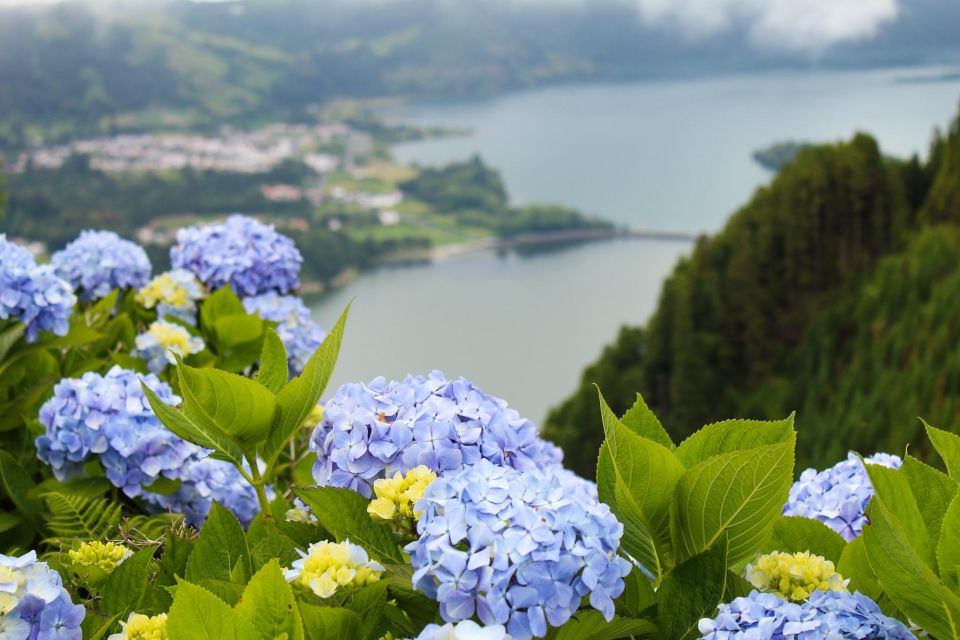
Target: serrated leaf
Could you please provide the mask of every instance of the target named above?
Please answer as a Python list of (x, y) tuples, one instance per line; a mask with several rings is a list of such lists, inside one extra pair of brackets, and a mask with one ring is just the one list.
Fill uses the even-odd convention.
[(865, 527), (862, 536), (867, 560), (883, 591), (907, 617), (937, 639), (955, 639), (960, 637), (960, 598), (943, 585), (931, 569), (916, 552), (905, 531), (901, 529), (894, 515), (888, 507), (882, 495), (875, 493), (868, 507), (869, 525)]
[(584, 610), (579, 612), (560, 628), (548, 635), (548, 640), (617, 640), (623, 638), (639, 638), (656, 634), (659, 639), (657, 626), (651, 621), (646, 619), (616, 616), (608, 623), (597, 610)]
[(372, 557), (385, 563), (399, 563), (404, 560), (389, 528), (374, 521), (367, 511), (368, 500), (358, 493), (344, 488), (320, 487), (311, 489), (297, 490), (297, 495), (308, 505), (323, 527), (340, 541), (347, 539), (365, 548)]
[(332, 373), (338, 357), (346, 322), (350, 308), (349, 304), (321, 345), (308, 361), (300, 375), (291, 380), (276, 396), (278, 406), (277, 419), (266, 442), (260, 454), (270, 469), (280, 453), (316, 405)]
[(723, 536), (713, 548), (680, 564), (664, 580), (658, 592), (657, 622), (661, 637), (667, 640), (685, 640), (698, 637), (697, 624), (701, 618), (712, 617), (724, 595), (728, 575), (726, 559), (729, 555), (727, 536)]
[(239, 446), (225, 435), (208, 426), (198, 424), (183, 412), (164, 403), (146, 384), (141, 381), (141, 385), (152, 409), (159, 420), (171, 431), (176, 435), (186, 440), (202, 447), (214, 450), (223, 459), (227, 460), (240, 468), (244, 462), (243, 454)]
[(941, 535), (936, 550), (936, 554), (941, 580), (955, 592), (960, 588), (960, 550), (960, 496), (956, 496), (952, 501), (945, 513), (942, 522), (943, 526)]
[(105, 616), (95, 611), (87, 610), (81, 625), (82, 638), (85, 640), (101, 640), (116, 624), (120, 620), (120, 616)]
[(256, 573), (245, 588), (236, 609), (248, 619), (252, 621), (261, 638), (273, 639), (285, 634), (289, 640), (303, 640), (304, 636), (303, 627), (291, 587), (284, 578), (283, 572), (278, 562), (275, 560), (267, 564)]
[(654, 582), (658, 584), (663, 574), (666, 550), (670, 540), (669, 523), (670, 506), (675, 486), (683, 473), (683, 467), (671, 451), (651, 440), (641, 437), (623, 425), (616, 417), (600, 393), (599, 398), (602, 421), (606, 438), (601, 448), (597, 472), (598, 491), (601, 501), (607, 503), (624, 525), (622, 544), (625, 550), (644, 566), (654, 577)]
[(363, 628), (361, 640), (377, 640), (387, 631), (381, 627), (387, 603), (387, 583), (383, 581), (378, 581), (359, 590), (353, 594), (347, 607), (357, 613), (361, 620)]
[(176, 589), (176, 594), (167, 618), (167, 632), (170, 638), (178, 640), (262, 640), (253, 626), (252, 622), (209, 591), (197, 585), (181, 580)]
[(186, 579), (192, 582), (198, 582), (202, 579), (215, 579), (230, 581), (235, 567), (239, 564), (245, 568), (245, 575), (251, 575), (249, 553), (243, 529), (236, 517), (227, 509), (215, 501), (202, 528), (196, 545), (186, 565)]
[(868, 560), (863, 536), (854, 539), (846, 545), (837, 566), (838, 573), (850, 581), (848, 586), (851, 591), (860, 591), (875, 601), (879, 601), (884, 592)]
[(180, 389), (184, 398), (184, 412), (193, 417), (200, 416), (206, 425), (213, 425), (222, 433), (241, 442), (251, 444), (263, 441), (268, 436), (277, 408), (277, 404), (274, 394), (257, 381), (224, 371), (209, 368), (199, 369), (180, 364), (177, 369), (181, 384)]
[(625, 426), (639, 435), (655, 442), (673, 451), (677, 448), (655, 414), (649, 409), (642, 396), (638, 393), (634, 405), (619, 419)]
[(299, 606), (306, 636), (308, 640), (357, 640), (361, 633), (361, 620), (356, 613), (348, 609), (329, 607), (321, 607), (300, 602)]
[(881, 465), (865, 464), (874, 492), (873, 500), (880, 496), (886, 505), (889, 512), (895, 520), (897, 527), (903, 531), (914, 550), (925, 564), (932, 569), (936, 567), (934, 548), (930, 541), (929, 534), (915, 499), (904, 474), (899, 471)]
[(172, 597), (166, 587), (175, 587), (178, 578), (184, 578), (188, 559), (194, 549), (195, 541), (169, 533), (166, 537), (163, 548), (163, 553), (160, 559), (156, 595), (160, 609), (167, 610), (172, 603)]
[(900, 470), (905, 476), (918, 506), (930, 536), (931, 543), (935, 545), (940, 538), (942, 522), (948, 507), (958, 493), (960, 486), (956, 481), (940, 471), (923, 463), (911, 456), (906, 456)]
[(787, 442), (793, 433), (794, 417), (792, 413), (788, 418), (776, 421), (744, 420), (727, 420), (705, 426), (686, 439), (677, 449), (676, 454), (685, 467), (691, 467), (716, 455), (768, 445)]
[(275, 394), (279, 392), (287, 382), (289, 378), (289, 367), (285, 348), (275, 329), (268, 327), (265, 331), (262, 349), (260, 356), (257, 377), (258, 381)]
[(44, 495), (52, 514), (46, 523), (47, 527), (55, 536), (88, 540), (95, 540), (105, 538), (116, 528), (121, 516), (121, 508), (119, 504), (105, 499), (89, 499), (79, 496), (69, 496), (53, 492)]
[(671, 511), (671, 532), (677, 561), (682, 561), (709, 549), (727, 532), (729, 539), (727, 563), (731, 566), (752, 556), (765, 541), (788, 496), (793, 474), (795, 433), (788, 442), (718, 455), (688, 469), (677, 484)]
[(40, 526), (41, 522), (40, 515), (43, 509), (43, 505), (41, 501), (30, 496), (30, 491), (33, 487), (33, 482), (29, 475), (17, 461), (8, 452), (0, 450), (0, 481), (6, 494), (16, 507), (18, 513), (35, 527)]
[(246, 314), (246, 310), (242, 302), (233, 291), (231, 287), (227, 285), (215, 291), (202, 302), (200, 309), (200, 323), (208, 332), (212, 331), (215, 323), (218, 318), (239, 314)]
[(765, 553), (775, 551), (790, 553), (810, 552), (823, 557), (835, 563), (839, 562), (845, 548), (846, 543), (840, 535), (819, 521), (804, 517), (786, 516), (780, 516), (775, 522), (770, 539), (761, 551)]
[(960, 436), (950, 432), (933, 427), (921, 420), (925, 428), (927, 435), (937, 452), (943, 460), (948, 472), (949, 476), (954, 479), (960, 481)]
[(137, 552), (122, 562), (119, 566), (114, 569), (105, 582), (102, 591), (102, 600), (104, 611), (108, 614), (118, 616), (125, 620), (129, 613), (135, 611), (142, 598), (147, 586), (152, 567), (153, 548), (147, 548)]

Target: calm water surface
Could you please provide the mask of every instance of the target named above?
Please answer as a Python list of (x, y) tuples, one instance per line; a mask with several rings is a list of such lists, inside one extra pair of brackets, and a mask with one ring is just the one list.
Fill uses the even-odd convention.
[[(910, 82), (939, 70), (741, 76), (694, 81), (560, 87), (519, 93), (489, 101), (408, 107), (394, 116), (409, 122), (472, 128), (472, 135), (401, 145), (395, 153), (400, 160), (436, 165), (478, 154), (502, 172), (515, 202), (551, 201), (573, 206), (631, 226), (666, 230), (713, 231), (770, 176), (749, 158), (755, 149), (785, 139), (825, 141), (849, 137), (858, 129), (876, 134), (886, 154), (903, 155), (925, 151), (933, 126), (945, 124), (957, 110), (960, 82)], [(451, 376), (463, 375), (512, 403), (523, 415), (540, 422), (548, 409), (574, 389), (584, 365), (594, 359), (623, 323), (641, 324), (653, 310), (662, 280), (688, 246), (637, 241), (592, 244), (528, 257), (487, 253), (462, 256), (431, 265), (379, 270), (313, 303), (316, 319), (329, 327), (348, 300), (356, 299), (333, 386), (344, 382), (440, 369)]]

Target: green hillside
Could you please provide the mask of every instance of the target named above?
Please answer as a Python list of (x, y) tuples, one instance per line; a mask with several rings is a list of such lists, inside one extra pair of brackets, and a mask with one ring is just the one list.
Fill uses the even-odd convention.
[(550, 414), (544, 431), (563, 446), (573, 467), (586, 474), (592, 466), (602, 436), (592, 383), (599, 383), (615, 411), (630, 407), (638, 388), (677, 439), (689, 435), (696, 426), (728, 415), (781, 416), (798, 406), (799, 454), (803, 463), (827, 462), (849, 448), (895, 448), (919, 434), (917, 415), (949, 427), (960, 401), (960, 343), (956, 341), (960, 272), (960, 132), (956, 123), (947, 138), (935, 140), (929, 162), (885, 160), (873, 139), (863, 133), (846, 143), (807, 149), (734, 216), (717, 236), (701, 239), (690, 257), (681, 261), (665, 283), (654, 315), (644, 330), (627, 328), (584, 373), (582, 388)]

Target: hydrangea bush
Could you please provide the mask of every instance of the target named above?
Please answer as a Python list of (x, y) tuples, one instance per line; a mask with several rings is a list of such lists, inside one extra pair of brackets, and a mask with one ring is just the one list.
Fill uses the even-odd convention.
[(909, 456), (855, 454), (830, 469), (794, 472), (794, 418), (777, 421), (731, 420), (708, 425), (678, 445), (641, 399), (619, 417), (599, 398), (604, 434), (594, 483), (565, 470), (558, 449), (540, 437), (534, 424), (465, 379), (430, 375), (343, 385), (324, 401), (323, 392), (338, 358), (347, 312), (324, 334), (295, 293), (301, 256), (288, 238), (255, 219), (233, 216), (221, 223), (183, 230), (172, 252), (175, 269), (152, 280), (137, 248), (107, 233), (87, 232), (55, 258), (63, 278), (12, 243), (0, 238), (0, 543), (0, 636), (20, 640), (319, 640), (328, 638), (481, 640), (661, 638), (668, 640), (960, 639), (960, 436), (927, 426), (927, 437), (947, 472)]

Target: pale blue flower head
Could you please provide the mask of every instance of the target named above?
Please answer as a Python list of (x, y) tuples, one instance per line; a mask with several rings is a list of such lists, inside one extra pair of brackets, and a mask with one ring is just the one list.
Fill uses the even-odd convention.
[(559, 450), (539, 437), (535, 425), (522, 417), (503, 400), (487, 394), (465, 379), (449, 380), (436, 371), (427, 376), (409, 376), (402, 382), (386, 382), (383, 377), (366, 384), (344, 384), (325, 405), (323, 419), (312, 434), (310, 446), (318, 455), (312, 474), (319, 485), (351, 488), (369, 497), (374, 480), (424, 465), (440, 475), (477, 463), (482, 459), (523, 470), (556, 465), (559, 461)]
[(450, 623), (443, 625), (430, 624), (426, 626), (414, 640), (512, 640), (503, 625), (481, 626), (471, 620), (465, 620), (456, 624)]
[(815, 591), (804, 603), (793, 603), (772, 594), (753, 591), (746, 597), (741, 597), (719, 606), (719, 614), (714, 618), (701, 619), (698, 626), (702, 640), (866, 640), (870, 639), (901, 640), (915, 640), (914, 635), (900, 622), (883, 614), (875, 602), (863, 594), (831, 591)]
[[(204, 449), (202, 456), (187, 460), (180, 473), (181, 486), (173, 495), (150, 494), (146, 500), (164, 511), (183, 513), (189, 523), (199, 527), (205, 520), (214, 501), (229, 509), (245, 527), (259, 514), (259, 503), (254, 489), (231, 463), (209, 457)], [(272, 489), (268, 488), (268, 496), (272, 498), (274, 494)]]
[(152, 268), (146, 253), (139, 245), (122, 238), (112, 231), (100, 231), (86, 230), (63, 249), (53, 254), (51, 264), (58, 275), (68, 282), (79, 294), (82, 300), (87, 302), (103, 298), (115, 289), (139, 288), (149, 280)]
[(522, 471), (484, 460), (435, 480), (414, 508), (422, 513), (418, 521), (419, 539), (406, 547), (414, 573), (414, 586), (439, 602), (442, 617), (450, 623), (477, 617), (486, 625), (503, 625), (514, 640), (545, 636), (549, 626), (560, 627), (580, 608), (584, 598), (609, 621), (614, 615), (614, 599), (621, 594), (632, 564), (617, 554), (624, 528), (606, 505), (598, 502), (589, 484), (571, 474), (556, 474), (557, 466), (542, 470), (532, 467)]
[(7, 240), (4, 235), (0, 233), (0, 320), (15, 319), (26, 324), (25, 336), (28, 342), (35, 342), (42, 331), (49, 331), (61, 336), (69, 332), (69, 320), (77, 299), (70, 285), (56, 275), (50, 266), (37, 266), (31, 254), (25, 249)]
[(32, 551), (19, 557), (0, 555), (0, 638), (42, 640), (81, 640), (80, 626), (84, 617), (84, 606), (72, 604), (69, 593), (63, 588), (61, 576), (44, 562), (37, 561), (36, 552)]
[(299, 375), (309, 359), (319, 347), (326, 335), (324, 331), (313, 321), (309, 310), (299, 297), (291, 295), (279, 295), (273, 291), (257, 296), (246, 298), (242, 301), (246, 311), (268, 321), (277, 322), (276, 330), (287, 352), (289, 370), (291, 376)]
[(181, 229), (177, 234), (177, 244), (170, 249), (172, 266), (192, 271), (211, 291), (229, 284), (237, 295), (244, 297), (253, 296), (272, 291), (286, 293), (298, 287), (302, 256), (290, 238), (277, 232), (274, 227), (247, 216), (231, 215), (224, 222)]
[[(850, 452), (847, 459), (821, 472), (811, 469), (805, 470), (791, 488), (788, 501), (783, 509), (783, 515), (807, 517), (822, 522), (849, 541), (859, 536), (867, 520), (865, 512), (874, 491), (865, 468), (856, 455)], [(867, 464), (876, 464), (895, 469), (899, 468), (902, 462), (900, 458), (890, 454), (881, 453), (865, 459)]]

